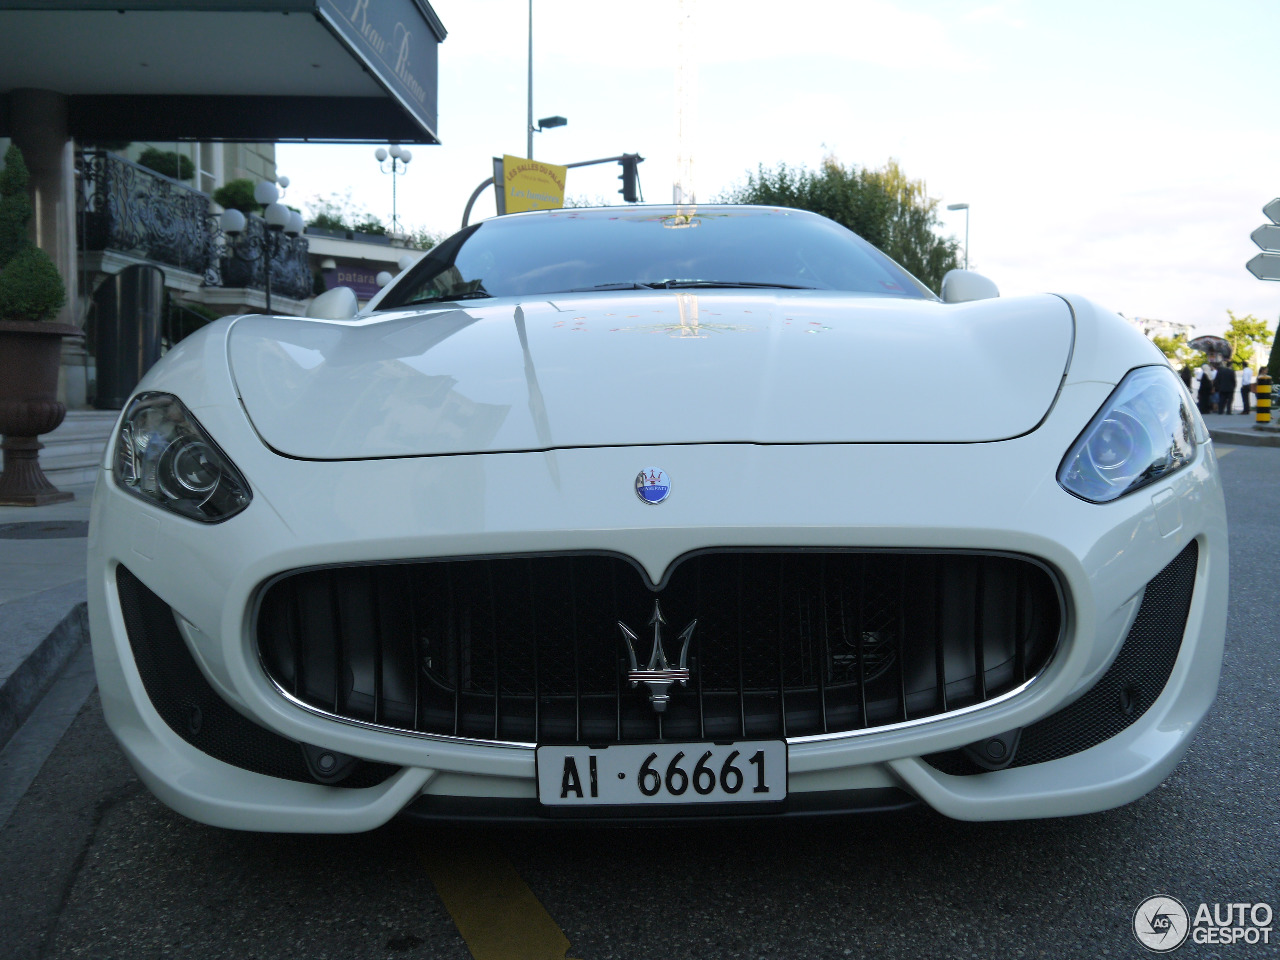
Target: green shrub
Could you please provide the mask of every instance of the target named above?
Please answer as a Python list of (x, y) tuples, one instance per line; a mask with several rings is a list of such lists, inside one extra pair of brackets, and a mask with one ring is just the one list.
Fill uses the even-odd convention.
[(247, 215), (261, 213), (262, 207), (254, 198), (255, 183), (247, 177), (230, 181), (213, 192), (212, 199), (225, 209), (236, 209)]
[(172, 151), (164, 151), (150, 147), (143, 151), (138, 161), (140, 165), (168, 177), (178, 180), (190, 180), (194, 175), (195, 169), (192, 160), (185, 155)]
[(33, 210), (27, 190), (29, 174), (20, 150), (12, 144), (5, 153), (5, 165), (0, 171), (0, 269), (30, 242), (27, 229)]
[(352, 224), (351, 229), (354, 231), (372, 235), (387, 235), (387, 227), (381, 220), (371, 213), (364, 213), (361, 219)]
[(48, 320), (62, 307), (66, 300), (65, 288), (57, 268), (49, 256), (32, 243), (11, 259), (0, 273), (0, 320)]
[(409, 231), (406, 238), (408, 245), (419, 250), (430, 250), (444, 238), (442, 234), (437, 234), (425, 228), (414, 228)]
[(338, 231), (346, 231), (351, 229), (341, 215), (323, 212), (313, 217), (307, 225), (319, 228)]
[(5, 155), (5, 166), (0, 172), (0, 320), (46, 320), (52, 317), (66, 302), (65, 288), (56, 266), (46, 253), (29, 240), (27, 229), (33, 210), (27, 191), (29, 175), (19, 147), (11, 144)]

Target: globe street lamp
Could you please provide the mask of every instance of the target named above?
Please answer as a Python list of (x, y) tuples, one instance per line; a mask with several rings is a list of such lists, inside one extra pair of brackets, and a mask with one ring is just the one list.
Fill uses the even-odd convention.
[(957, 203), (948, 205), (947, 208), (950, 211), (964, 210), (966, 223), (964, 250), (964, 270), (969, 268), (969, 203)]
[[(403, 175), (407, 172), (406, 168), (412, 157), (411, 152), (402, 148), (397, 144), (393, 143), (387, 148), (380, 147), (376, 149), (374, 154), (382, 173), (391, 175), (393, 200), (391, 224), (391, 234), (399, 231), (399, 224), (396, 209), (396, 177)], [(385, 165), (389, 158), (390, 166)]]
[[(280, 192), (275, 182), (261, 181), (254, 188), (254, 200), (265, 207), (263, 215), (266, 227), (263, 239), (247, 233), (248, 221), (244, 213), (236, 209), (227, 209), (221, 216), (222, 231), (229, 239), (229, 253), (247, 264), (259, 260), (263, 262), (265, 282), (265, 308), (268, 313), (272, 312), (271, 291), (271, 268), (273, 259), (278, 255), (284, 234), (293, 239), (303, 232), (304, 222), (301, 214), (279, 202)], [(289, 181), (285, 176), (278, 179), (280, 185), (287, 187)]]

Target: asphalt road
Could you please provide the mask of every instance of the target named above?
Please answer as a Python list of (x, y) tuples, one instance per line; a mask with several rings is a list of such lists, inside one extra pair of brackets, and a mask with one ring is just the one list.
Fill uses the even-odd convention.
[[(884, 817), (657, 830), (451, 829), (399, 822), (367, 836), (307, 837), (244, 834), (200, 826), (166, 810), (138, 783), (103, 724), (96, 694), (89, 699), (0, 833), (0, 957), (259, 958), (464, 958), (471, 955), (461, 932), (493, 915), (541, 924), (551, 940), (471, 947), (487, 957), (536, 955), (578, 958), (901, 957), (1146, 957), (1130, 932), (1133, 911), (1144, 898), (1162, 892), (1190, 905), (1265, 901), (1280, 912), (1280, 639), (1280, 449), (1223, 448), (1232, 538), (1231, 605), (1224, 674), (1217, 706), (1174, 776), (1150, 795), (1119, 810), (1077, 818), (1004, 824), (963, 824), (923, 811)], [(1186, 942), (1175, 957), (1280, 957), (1280, 944), (1213, 946)]]

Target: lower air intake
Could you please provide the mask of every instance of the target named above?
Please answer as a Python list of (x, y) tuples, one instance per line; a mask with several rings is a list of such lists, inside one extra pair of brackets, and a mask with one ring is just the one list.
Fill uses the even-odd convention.
[[(203, 676), (179, 632), (172, 609), (123, 565), (117, 567), (116, 579), (123, 619), (136, 665), (150, 701), (165, 723), (183, 740), (216, 759), (248, 771), (284, 779), (313, 783), (317, 779), (310, 774), (300, 744), (274, 733), (250, 721), (222, 700)], [(348, 788), (367, 787), (382, 783), (400, 768), (384, 764), (362, 763), (337, 785)]]

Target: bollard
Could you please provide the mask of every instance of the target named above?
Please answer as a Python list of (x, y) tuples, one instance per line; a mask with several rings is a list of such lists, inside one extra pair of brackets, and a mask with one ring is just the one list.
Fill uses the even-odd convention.
[(1256, 424), (1267, 424), (1271, 423), (1272, 391), (1272, 378), (1266, 373), (1261, 373), (1258, 378), (1254, 388), (1255, 394)]

